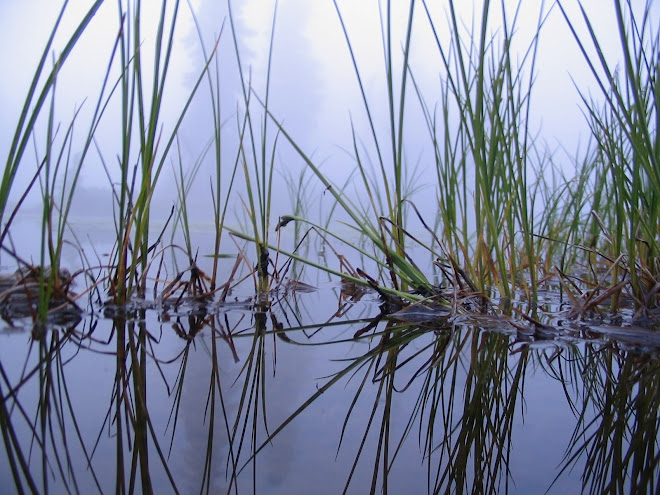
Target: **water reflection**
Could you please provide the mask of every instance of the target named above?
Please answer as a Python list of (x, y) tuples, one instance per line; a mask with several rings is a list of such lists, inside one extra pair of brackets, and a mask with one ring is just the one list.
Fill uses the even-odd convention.
[(658, 476), (659, 366), (654, 354), (613, 341), (591, 342), (547, 339), (520, 343), (513, 327), (491, 325), (488, 329), (460, 320), (445, 319), (433, 326), (380, 317), (376, 293), (364, 292), (357, 296), (346, 286), (300, 291), (291, 286), (260, 300), (243, 300), (166, 311), (142, 308), (125, 317), (88, 316), (72, 329), (57, 328), (40, 335), (6, 331), (0, 337), (0, 418), (4, 448), (0, 471), (18, 492), (256, 493), (378, 493), (522, 493), (539, 492), (638, 493), (655, 491)]

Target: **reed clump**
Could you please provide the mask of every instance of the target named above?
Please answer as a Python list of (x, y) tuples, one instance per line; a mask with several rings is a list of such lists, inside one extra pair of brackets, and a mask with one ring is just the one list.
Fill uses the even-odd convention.
[[(518, 37), (520, 2), (512, 7), (485, 2), (466, 24), (454, 0), (448, 0), (445, 22), (426, 0), (409, 0), (400, 47), (397, 40), (392, 2), (381, 4), (385, 101), (374, 101), (368, 93), (352, 37), (338, 4), (334, 4), (356, 77), (366, 121), (366, 137), (351, 124), (355, 182), (364, 194), (359, 201), (335, 184), (315, 157), (307, 153), (272, 111), (270, 90), (277, 6), (273, 11), (264, 94), (258, 94), (243, 60), (231, 2), (229, 7), (230, 34), (242, 92), (235, 120), (238, 142), (232, 164), (223, 164), (218, 49), (206, 47), (197, 24), (205, 64), (173, 124), (167, 127), (162, 118), (180, 2), (160, 8), (154, 44), (142, 44), (142, 5), (119, 2), (117, 34), (80, 154), (70, 159), (77, 113), (64, 133), (58, 131), (54, 113), (58, 76), (102, 3), (94, 2), (48, 73), (45, 68), (65, 3), (37, 68), (7, 158), (0, 188), (1, 244), (6, 245), (17, 210), (38, 183), (44, 207), (39, 265), (58, 269), (71, 206), (80, 174), (109, 105), (119, 103), (121, 140), (114, 167), (100, 156), (109, 176), (120, 176), (112, 186), (116, 240), (106, 278), (108, 296), (118, 306), (146, 293), (146, 273), (164, 233), (153, 238), (153, 200), (167, 160), (174, 160), (178, 196), (172, 225), (184, 235), (186, 266), (196, 265), (186, 202), (202, 160), (211, 149), (216, 163), (211, 189), (216, 233), (209, 290), (215, 289), (222, 232), (253, 242), (255, 292), (265, 299), (277, 282), (273, 261), (277, 252), (339, 276), (348, 282), (377, 287), (386, 298), (449, 304), (448, 290), (508, 301), (523, 298), (529, 312), (536, 312), (539, 288), (551, 282), (575, 304), (577, 317), (606, 307), (615, 312), (629, 295), (638, 309), (637, 321), (655, 321), (660, 303), (660, 139), (658, 135), (658, 84), (659, 36), (649, 1), (640, 9), (620, 0), (613, 3), (620, 43), (620, 65), (606, 59), (591, 18), (580, 5), (581, 19), (570, 18), (562, 1), (557, 3), (602, 93), (600, 99), (581, 93), (593, 141), (585, 154), (573, 159), (574, 176), (541, 145), (529, 124), (534, 110), (533, 86), (544, 24), (552, 9), (540, 5), (534, 35), (521, 51)], [(324, 242), (331, 237), (371, 265), (361, 271), (334, 270), (272, 240), (271, 208), (278, 149), (285, 145), (293, 149), (324, 190), (362, 239), (357, 244), (332, 231), (329, 224), (302, 217), (307, 208), (294, 201), (296, 211), (275, 229), (295, 220), (296, 239), (313, 234)], [(201, 83), (207, 82), (213, 110), (213, 136), (190, 171), (185, 168), (176, 136)], [(435, 203), (420, 214), (406, 153), (412, 125), (422, 122), (425, 126), (430, 159), (425, 177), (434, 177)], [(414, 64), (415, 32), (422, 29), (432, 32), (439, 75), (438, 93), (430, 95), (417, 78)], [(43, 120), (46, 132), (33, 177), (24, 191), (13, 191), (16, 175), (25, 172), (25, 149)], [(227, 228), (228, 205), (239, 203), (247, 221), (243, 229)], [(377, 123), (380, 108), (387, 109), (385, 130)], [(10, 195), (18, 198), (16, 209), (9, 211)], [(244, 189), (237, 190), (235, 179), (241, 175)], [(579, 34), (578, 24), (586, 28), (587, 36)]]
[[(601, 43), (585, 10), (580, 6), (589, 37), (582, 39), (560, 2), (559, 6), (602, 91), (605, 103), (583, 96), (593, 140), (584, 155), (573, 160), (575, 175), (568, 174), (552, 155), (542, 148), (530, 127), (539, 40), (549, 12), (540, 6), (536, 32), (527, 48), (516, 54), (519, 4), (511, 9), (486, 2), (466, 29), (454, 1), (448, 1), (449, 42), (443, 42), (439, 34), (442, 27), (427, 2), (410, 1), (399, 66), (395, 67), (391, 36), (393, 26), (390, 1), (382, 6), (386, 101), (374, 103), (368, 97), (349, 32), (335, 2), (363, 100), (374, 157), (366, 156), (357, 132), (353, 129), (354, 157), (368, 207), (354, 203), (297, 144), (282, 126), (280, 131), (349, 216), (356, 228), (380, 254), (380, 282), (404, 293), (439, 294), (439, 287), (415, 264), (410, 246), (417, 243), (430, 253), (445, 285), (462, 278), (475, 292), (508, 300), (523, 295), (534, 313), (540, 286), (551, 282), (573, 302), (580, 316), (603, 309), (618, 311), (620, 301), (631, 296), (639, 310), (635, 322), (653, 322), (660, 302), (658, 288), (660, 223), (657, 210), (658, 172), (658, 28), (652, 21), (648, 2), (641, 11), (624, 2), (614, 2), (623, 66), (618, 72), (602, 54)], [(410, 229), (411, 215), (403, 213), (416, 211), (402, 180), (406, 169), (404, 128), (409, 122), (411, 96), (415, 96), (424, 117), (433, 154), (437, 197), (437, 217), (429, 219), (414, 214), (431, 236), (431, 242), (420, 242)], [(433, 103), (415, 79), (415, 68), (411, 65), (414, 29), (420, 29), (415, 11), (422, 8), (425, 25), (433, 32), (441, 65), (439, 104)], [(389, 109), (389, 132), (379, 134), (374, 117), (374, 106), (381, 104)], [(503, 22), (493, 28), (491, 19), (497, 17)], [(566, 273), (574, 278), (566, 285)]]

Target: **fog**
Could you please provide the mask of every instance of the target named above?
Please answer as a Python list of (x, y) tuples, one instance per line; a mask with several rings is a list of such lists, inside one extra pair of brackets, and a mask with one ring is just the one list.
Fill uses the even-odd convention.
[[(277, 5), (268, 100), (269, 111), (307, 154), (341, 185), (355, 168), (350, 125), (375, 161), (364, 107), (337, 11), (331, 1), (281, 0)], [(534, 85), (530, 130), (538, 137), (539, 147), (545, 147), (570, 171), (570, 156), (585, 148), (588, 134), (576, 85), (587, 95), (601, 96), (559, 9), (536, 2), (522, 2), (516, 24), (517, 47), (520, 59), (536, 33), (540, 11), (547, 16), (541, 33)], [(226, 2), (200, 0), (180, 4), (173, 55), (160, 122), (165, 136), (171, 131), (205, 65), (203, 42), (207, 55), (217, 42), (217, 60), (210, 67), (218, 70), (221, 99), (223, 185), (227, 185), (237, 156), (239, 131), (244, 110), (243, 96)], [(50, 0), (0, 1), (0, 61), (6, 72), (0, 79), (0, 104), (3, 110), (0, 132), (0, 150), (5, 159), (31, 78), (60, 7)], [(84, 108), (76, 120), (76, 128), (83, 136), (87, 130), (120, 25), (116, 2), (107, 2), (101, 7), (58, 78), (55, 103), (55, 119), (64, 130), (79, 107)], [(211, 203), (211, 178), (215, 176), (215, 160), (212, 150), (200, 158), (213, 135), (213, 116), (209, 85), (205, 78), (200, 85), (178, 134), (178, 139), (158, 183), (155, 211), (166, 215), (175, 200), (179, 156), (185, 172), (191, 172), (195, 163), (200, 163), (189, 204), (202, 223)], [(366, 1), (337, 1), (348, 33), (380, 137), (387, 140), (389, 120), (381, 22), (386, 2)], [(97, 149), (88, 152), (75, 197), (81, 208), (73, 214), (101, 215), (111, 207), (110, 181), (118, 181), (117, 155), (120, 149), (120, 100), (115, 96), (96, 134)], [(231, 3), (243, 75), (259, 98), (265, 99), (275, 2), (271, 0), (249, 0)], [(422, 3), (417, 2), (410, 68), (430, 108), (439, 102), (443, 66)], [(405, 157), (411, 171), (417, 165), (412, 183), (424, 186), (432, 158), (429, 137), (415, 93), (410, 85), (406, 110)], [(305, 166), (270, 120), (266, 147), (268, 157), (277, 136), (273, 217), (291, 212), (289, 187)], [(601, 33), (604, 51), (611, 60), (616, 60), (618, 38), (607, 34), (616, 32), (613, 9), (596, 0), (581, 2)], [(142, 47), (145, 67), (150, 67), (160, 2), (144, 1), (142, 17)], [(86, 10), (89, 1), (71, 0), (64, 15), (54, 50), (56, 55)], [(393, 3), (394, 47), (402, 46), (409, 1), (397, 1)], [(442, 2), (429, 2), (441, 43), (448, 43), (447, 8)], [(241, 219), (245, 190), (240, 169), (231, 216)], [(253, 95), (251, 104), (256, 131), (263, 125), (261, 106)], [(473, 7), (466, 1), (459, 10), (467, 30), (473, 21)], [(322, 188), (312, 179), (308, 192), (316, 209)], [(577, 2), (566, 2), (567, 11), (581, 27)], [(494, 34), (502, 28), (496, 5), (489, 27)], [(35, 164), (17, 179), (17, 192), (26, 184), (34, 170)], [(34, 146), (43, 155), (45, 135), (35, 135)], [(395, 83), (401, 78), (401, 55), (394, 61)], [(119, 73), (116, 59), (109, 79), (113, 84)], [(82, 149), (82, 140), (73, 141), (73, 156)], [(509, 17), (515, 13), (516, 2), (507, 1)], [(27, 204), (38, 205), (39, 196), (33, 194)], [(46, 111), (37, 129), (46, 130)], [(202, 42), (198, 34), (191, 11), (197, 16)], [(32, 150), (23, 159), (37, 163)], [(420, 193), (434, 197), (433, 189), (427, 188)]]

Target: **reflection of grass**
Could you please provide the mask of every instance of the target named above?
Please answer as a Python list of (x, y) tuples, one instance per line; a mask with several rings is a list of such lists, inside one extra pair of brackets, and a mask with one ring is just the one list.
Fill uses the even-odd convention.
[[(348, 456), (344, 481), (346, 493), (356, 490), (388, 493), (400, 465), (409, 466), (408, 454), (418, 449), (421, 472), (426, 471), (428, 492), (502, 493), (517, 478), (509, 460), (516, 449), (526, 386), (532, 386), (534, 373), (547, 373), (565, 383), (567, 404), (575, 413), (575, 433), (566, 447), (565, 470), (574, 464), (584, 465), (584, 491), (620, 493), (628, 486), (644, 493), (657, 478), (657, 362), (610, 347), (563, 347), (551, 353), (524, 347), (511, 354), (513, 338), (507, 334), (454, 325), (445, 316), (441, 324), (423, 326), (397, 321), (350, 319), (364, 307), (335, 311), (330, 320), (317, 324), (318, 312), (303, 314), (294, 291), (274, 299), (269, 312), (256, 313), (253, 320), (243, 312), (215, 314), (161, 319), (160, 331), (142, 308), (130, 320), (115, 318), (109, 338), (100, 338), (101, 321), (83, 333), (73, 330), (64, 335), (54, 332), (35, 339), (22, 375), (0, 363), (0, 429), (15, 484), (41, 493), (65, 483), (70, 487), (94, 484), (106, 489), (108, 470), (115, 475), (114, 487), (121, 492), (148, 492), (167, 485), (174, 491), (183, 489), (181, 475), (204, 493), (214, 493), (220, 483), (226, 493), (239, 493), (264, 484), (261, 459), (265, 450), (278, 446), (281, 433), (314, 412), (323, 398), (344, 388), (343, 402), (335, 405), (346, 413), (336, 432), (337, 455)], [(280, 356), (292, 349), (303, 354), (321, 346), (340, 358), (335, 372), (292, 405), (275, 396), (270, 382), (296, 387), (276, 376), (288, 365)], [(90, 413), (82, 389), (72, 387), (68, 363), (93, 351), (112, 365), (113, 377), (108, 384), (106, 415), (93, 422), (99, 431), (89, 436), (79, 419)], [(181, 423), (182, 414), (199, 425), (205, 436), (198, 445), (194, 475), (177, 465), (187, 447)], [(161, 403), (164, 399), (171, 403), (169, 421)], [(100, 370), (91, 370), (88, 381)]]
[[(62, 350), (68, 339), (60, 339), (57, 333), (43, 335), (33, 341), (27, 355), (23, 372), (18, 381), (12, 383), (8, 376), (17, 370), (8, 370), (0, 363), (1, 386), (0, 422), (5, 449), (16, 490), (21, 494), (26, 489), (33, 493), (48, 493), (49, 486), (62, 484), (67, 491), (78, 491), (79, 478), (74, 453), (79, 447), (85, 463), (89, 465), (92, 453), (86, 446), (88, 440), (83, 435), (78, 425), (79, 412), (75, 407), (71, 397), (75, 392), (68, 388), (65, 370), (65, 357)], [(24, 389), (36, 387), (36, 405), (31, 399), (29, 407), (23, 397), (33, 395)], [(100, 490), (99, 478), (90, 464), (89, 474), (95, 486)], [(56, 472), (55, 482), (51, 483)]]
[[(403, 324), (388, 324), (384, 331), (376, 334), (378, 344), (337, 373), (273, 433), (267, 442), (329, 388), (346, 379), (359, 380), (355, 395), (350, 402), (339, 442), (339, 450), (346, 439), (349, 422), (355, 422), (351, 415), (358, 410), (370, 410), (369, 416), (355, 428), (363, 431), (344, 492), (350, 492), (349, 486), (360, 462), (374, 463), (370, 493), (387, 492), (389, 474), (396, 462), (398, 453), (418, 423), (421, 457), (427, 464), (429, 493), (471, 491), (475, 493), (497, 493), (509, 475), (508, 462), (517, 400), (522, 391), (521, 382), (525, 372), (527, 360), (522, 355), (513, 369), (509, 369), (507, 336), (495, 334), (486, 337), (478, 331), (455, 332), (447, 328), (439, 331), (437, 338), (425, 338), (429, 329)], [(412, 404), (411, 413), (408, 419), (390, 416), (396, 401)], [(406, 425), (400, 437), (394, 437), (392, 423), (401, 424), (402, 419)], [(412, 352), (405, 349), (417, 340), (426, 342)], [(364, 451), (377, 453), (375, 458), (364, 459)], [(368, 444), (375, 434), (376, 446), (369, 449)], [(376, 390), (364, 394), (372, 382)], [(467, 363), (463, 360), (466, 354), (472, 354)], [(467, 377), (462, 371), (467, 365)], [(461, 394), (465, 398), (461, 407)]]
[(581, 376), (575, 378), (585, 384), (578, 395), (576, 426), (568, 447), (561, 474), (579, 460), (584, 460), (584, 469), (582, 477), (583, 491), (587, 493), (652, 493), (657, 491), (659, 460), (657, 442), (660, 429), (660, 369), (657, 362), (646, 356), (614, 349), (587, 349), (583, 356), (577, 355)]
[[(583, 490), (593, 493), (646, 493), (657, 479), (657, 435), (658, 427), (656, 374), (657, 364), (645, 357), (623, 356), (616, 365), (611, 361), (616, 354), (608, 350), (584, 353), (577, 347), (566, 347), (551, 353), (523, 348), (512, 361), (510, 339), (507, 335), (464, 328), (436, 328), (434, 336), (429, 336), (429, 329), (408, 324), (390, 324), (368, 337), (376, 343), (368, 351), (350, 360), (276, 428), (255, 452), (254, 456), (273, 443), (282, 430), (290, 425), (328, 391), (348, 381), (356, 381), (353, 397), (348, 397), (346, 403), (347, 414), (339, 437), (338, 450), (352, 444), (357, 450), (349, 454), (355, 458), (347, 475), (345, 493), (355, 489), (351, 483), (359, 469), (372, 469), (371, 493), (388, 492), (388, 475), (396, 470), (397, 457), (417, 429), (421, 457), (427, 465), (429, 493), (501, 493), (516, 480), (510, 465), (511, 452), (516, 449), (515, 432), (518, 427), (529, 363), (537, 363), (548, 373), (570, 384), (574, 391), (567, 394), (568, 406), (577, 409), (575, 434), (568, 444), (565, 470), (575, 462), (584, 462)], [(391, 416), (404, 403), (410, 406), (410, 417)], [(614, 369), (621, 369), (618, 380), (611, 377)], [(589, 419), (588, 409), (596, 410), (595, 419)], [(576, 405), (573, 395), (584, 398)]]

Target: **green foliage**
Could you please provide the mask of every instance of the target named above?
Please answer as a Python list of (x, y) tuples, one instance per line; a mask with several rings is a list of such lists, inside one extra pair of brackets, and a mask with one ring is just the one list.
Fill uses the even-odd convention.
[(231, 26), (243, 97), (243, 116), (238, 118), (239, 138), (239, 150), (235, 161), (243, 170), (246, 187), (247, 199), (245, 206), (251, 225), (256, 249), (256, 269), (258, 278), (255, 290), (260, 293), (266, 292), (270, 286), (268, 272), (268, 266), (270, 262), (267, 245), (269, 240), (273, 180), (278, 134), (271, 138), (272, 126), (268, 113), (270, 97), (271, 71), (277, 13), (277, 1), (275, 1), (268, 53), (268, 62), (263, 103), (264, 111), (259, 123), (258, 113), (253, 102), (253, 90), (251, 76), (245, 75), (239, 48), (238, 36), (231, 5), (229, 0), (229, 17)]
[[(491, 35), (490, 18), (496, 13), (488, 1), (483, 4), (481, 14), (471, 31), (464, 33), (454, 2), (449, 1), (449, 21), (450, 40), (447, 47), (441, 43), (435, 19), (424, 1), (428, 23), (434, 34), (437, 48), (444, 65), (441, 99), (441, 116), (435, 115), (418, 89), (418, 96), (424, 110), (436, 161), (439, 206), (437, 223), (443, 226), (441, 234), (454, 257), (461, 260), (482, 292), (492, 285), (497, 286), (501, 294), (510, 297), (517, 280), (528, 277), (530, 287), (535, 291), (537, 274), (537, 249), (534, 243), (533, 205), (535, 200), (532, 173), (533, 167), (542, 165), (533, 161), (537, 156), (529, 127), (533, 82), (539, 38), (545, 14), (541, 4), (536, 35), (518, 64), (511, 52), (517, 27), (519, 4), (511, 17), (503, 3), (499, 13), (503, 21), (496, 35)], [(471, 209), (468, 200), (471, 196), (474, 202)]]
[[(214, 50), (205, 47), (197, 24), (205, 65), (174, 123), (162, 121), (180, 3), (162, 4), (153, 45), (143, 43), (143, 6), (139, 0), (133, 3), (118, 1), (118, 30), (80, 155), (72, 154), (74, 130), (79, 129), (78, 108), (64, 132), (55, 120), (57, 77), (102, 3), (95, 1), (44, 77), (47, 58), (67, 4), (61, 11), (45, 47), (21, 112), (0, 184), (0, 219), (4, 224), (0, 240), (4, 246), (15, 214), (35, 184), (40, 184), (43, 208), (41, 264), (58, 268), (71, 205), (83, 165), (108, 106), (119, 103), (121, 141), (115, 165), (104, 163), (109, 176), (121, 177), (112, 187), (117, 241), (109, 270), (110, 294), (120, 304), (145, 291), (145, 274), (156, 244), (150, 237), (153, 198), (165, 163), (171, 159), (178, 130), (201, 82), (207, 80), (213, 113), (213, 135), (190, 170), (185, 170), (181, 156), (175, 166), (179, 204), (174, 229), (182, 229), (189, 259), (193, 257), (186, 199), (205, 154), (212, 149), (216, 165), (212, 192), (216, 233), (212, 280), (216, 278), (221, 238), (237, 175), (243, 172), (244, 194), (238, 193), (249, 224), (240, 235), (255, 242), (256, 292), (263, 293), (270, 289), (271, 208), (278, 147), (283, 140), (295, 151), (338, 209), (349, 216), (349, 227), (363, 238), (360, 247), (336, 235), (349, 249), (376, 262), (379, 287), (400, 294), (437, 295), (438, 288), (413, 257), (413, 244), (432, 255), (436, 267), (451, 267), (475, 290), (488, 295), (492, 289), (508, 299), (520, 288), (534, 302), (541, 275), (599, 258), (610, 264), (613, 285), (628, 276), (639, 307), (657, 307), (660, 272), (660, 138), (658, 134), (658, 79), (660, 36), (652, 20), (650, 2), (638, 9), (623, 1), (614, 2), (622, 62), (618, 69), (605, 57), (596, 30), (585, 9), (580, 6), (586, 37), (578, 33), (578, 25), (558, 3), (600, 88), (604, 102), (582, 95), (594, 141), (583, 156), (569, 157), (576, 176), (565, 175), (566, 167), (538, 143), (530, 127), (539, 42), (548, 12), (541, 3), (534, 34), (521, 53), (518, 32), (522, 1), (512, 7), (485, 1), (467, 25), (453, 0), (448, 1), (444, 25), (425, 0), (409, 0), (401, 45), (398, 49), (392, 1), (380, 3), (384, 100), (376, 101), (369, 93), (352, 38), (338, 3), (334, 3), (360, 92), (369, 137), (365, 142), (351, 121), (353, 158), (364, 201), (351, 199), (346, 188), (338, 186), (271, 111), (271, 77), (278, 7), (274, 4), (263, 95), (255, 90), (249, 69), (244, 66), (231, 2), (229, 19), (242, 96), (236, 116), (237, 149), (229, 180), (223, 179), (220, 71)], [(426, 126), (437, 200), (431, 218), (417, 216), (432, 241), (422, 244), (408, 217), (415, 204), (414, 168), (405, 160), (412, 119), (417, 116)], [(438, 94), (429, 93), (416, 78), (414, 33), (425, 28), (433, 34), (440, 75)], [(10, 215), (6, 210), (17, 174), (24, 171), (25, 151), (29, 140), (42, 141), (34, 134), (41, 119), (46, 119), (45, 148), (37, 157), (38, 166), (25, 191), (17, 191), (18, 205)], [(303, 191), (293, 202), (297, 240), (304, 221)], [(324, 228), (310, 223), (321, 238), (329, 234), (330, 217)], [(385, 131), (378, 124), (378, 109), (386, 109)], [(42, 290), (42, 306), (47, 307), (48, 293)]]
[(578, 34), (579, 22), (570, 19), (562, 3), (558, 4), (601, 91), (605, 103), (590, 99), (584, 92), (582, 97), (587, 110), (592, 133), (597, 146), (597, 197), (605, 203), (596, 202), (593, 209), (599, 216), (593, 220), (595, 225), (592, 230), (601, 229), (608, 243), (602, 247), (613, 259), (625, 254), (627, 261), (624, 268), (629, 274), (638, 304), (644, 307), (656, 307), (658, 303), (656, 284), (660, 277), (660, 128), (660, 84), (659, 80), (660, 60), (660, 34), (656, 20), (652, 16), (652, 2), (647, 1), (641, 11), (629, 2), (617, 0), (614, 4), (617, 24), (621, 65), (608, 61), (603, 52), (602, 41), (585, 9), (581, 5), (582, 22), (588, 34), (583, 36)]

